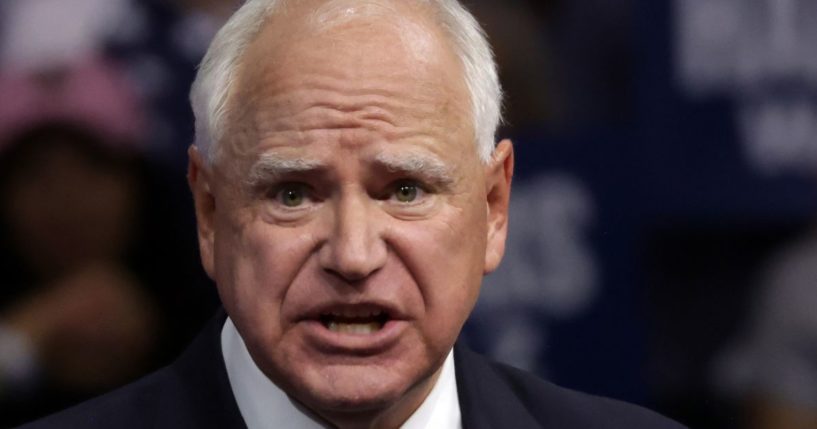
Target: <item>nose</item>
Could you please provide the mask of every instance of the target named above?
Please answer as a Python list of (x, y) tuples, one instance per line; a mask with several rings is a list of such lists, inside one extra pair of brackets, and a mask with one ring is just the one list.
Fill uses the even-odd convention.
[(379, 270), (385, 264), (387, 257), (387, 246), (382, 237), (382, 222), (377, 219), (377, 208), (366, 196), (345, 195), (338, 199), (333, 215), (332, 229), (327, 239), (323, 244), (319, 252), (319, 260), (323, 269), (351, 282), (362, 280)]

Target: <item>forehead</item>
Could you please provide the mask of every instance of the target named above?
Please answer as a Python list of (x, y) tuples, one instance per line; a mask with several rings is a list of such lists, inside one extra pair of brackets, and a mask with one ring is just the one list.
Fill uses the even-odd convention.
[(252, 133), (287, 128), (307, 129), (323, 119), (304, 112), (334, 109), (336, 113), (363, 111), (396, 129), (407, 126), (418, 125), (472, 141), (470, 101), (459, 60), (440, 31), (425, 14), (430, 12), (406, 8), (409, 2), (355, 2), (343, 1), (323, 2), (307, 1), (273, 16), (246, 50), (239, 67), (231, 100), (234, 113), (228, 122), (241, 129), (230, 133), (233, 138), (245, 137), (242, 147), (256, 143), (264, 137)]

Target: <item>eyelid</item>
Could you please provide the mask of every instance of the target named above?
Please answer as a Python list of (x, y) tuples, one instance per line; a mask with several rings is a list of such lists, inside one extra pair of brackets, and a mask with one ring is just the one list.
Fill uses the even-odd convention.
[(398, 186), (402, 184), (409, 184), (413, 185), (426, 192), (435, 192), (443, 185), (434, 180), (425, 178), (421, 175), (414, 175), (394, 181), (394, 186)]
[(434, 174), (425, 174), (421, 171), (419, 172), (414, 172), (402, 174), (399, 180), (412, 182), (428, 192), (435, 192), (447, 189), (450, 187), (453, 181), (447, 177)]
[(308, 185), (298, 182), (289, 181), (276, 184), (269, 187), (269, 191), (276, 194), (284, 190), (288, 190), (292, 189), (309, 191)]

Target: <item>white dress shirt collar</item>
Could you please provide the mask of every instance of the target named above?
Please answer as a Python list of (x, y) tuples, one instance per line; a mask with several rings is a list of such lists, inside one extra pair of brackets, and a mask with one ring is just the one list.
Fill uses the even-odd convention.
[[(254, 363), (241, 337), (231, 320), (227, 318), (221, 333), (221, 346), (230, 384), (240, 412), (249, 429), (320, 429), (326, 427), (316, 417), (288, 397), (284, 392), (268, 379)], [(446, 428), (457, 429), (461, 428), (461, 420), (454, 367), (453, 352), (449, 352), (435, 386), (421, 405), (400, 428), (405, 429), (429, 429)]]

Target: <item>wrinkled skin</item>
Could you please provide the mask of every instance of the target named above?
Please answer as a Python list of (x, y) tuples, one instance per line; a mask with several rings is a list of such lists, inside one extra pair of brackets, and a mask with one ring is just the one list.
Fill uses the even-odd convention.
[[(223, 304), (244, 339), (255, 362), (270, 379), (323, 418), (340, 427), (397, 427), (417, 408), (432, 387), (441, 366), (477, 298), (482, 276), (496, 268), (503, 254), (513, 159), (510, 142), (500, 142), (490, 163), (480, 162), (475, 148), (469, 99), (459, 61), (423, 11), (404, 4), (391, 5), (398, 12), (374, 18), (366, 14), (325, 26), (315, 26), (312, 0), (289, 7), (285, 20), (274, 16), (247, 50), (230, 100), (234, 109), (221, 156), (209, 167), (192, 147), (189, 178), (195, 198), (202, 258), (206, 272), (216, 281)], [(367, 319), (366, 314), (387, 315), (385, 323), (373, 332), (333, 331), (325, 324), (327, 315)]]

